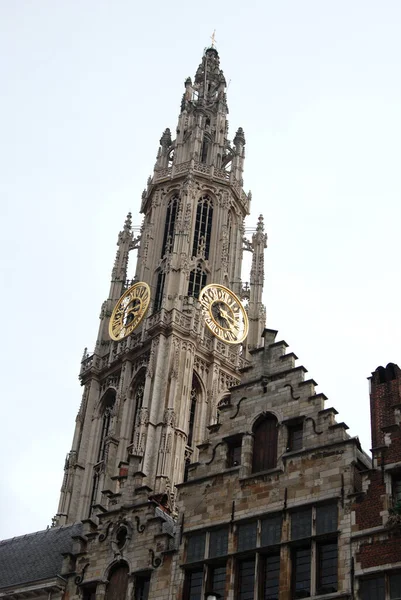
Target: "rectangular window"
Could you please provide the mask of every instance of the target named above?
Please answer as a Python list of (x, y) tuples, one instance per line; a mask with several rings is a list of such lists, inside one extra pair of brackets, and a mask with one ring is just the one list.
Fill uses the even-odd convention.
[(202, 596), (203, 578), (203, 569), (201, 570), (186, 572), (185, 589), (184, 596), (185, 600), (203, 600)]
[(317, 594), (327, 594), (337, 591), (338, 553), (336, 542), (329, 542), (327, 543), (322, 543), (317, 545)]
[(232, 442), (228, 444), (227, 463), (227, 468), (235, 467), (241, 464), (241, 455), (242, 445), (241, 440), (237, 440), (239, 441)]
[(300, 510), (292, 513), (291, 518), (291, 539), (293, 540), (305, 538), (310, 537), (311, 533), (312, 518), (312, 511), (310, 507), (306, 509)]
[(292, 451), (301, 450), (303, 446), (303, 423), (297, 423), (299, 424), (288, 425), (288, 439), (287, 450)]
[(257, 523), (255, 522), (243, 524), (238, 526), (238, 533), (237, 540), (238, 542), (237, 547), (237, 551), (243, 551), (253, 549), (256, 547), (256, 529)]
[(399, 503), (401, 503), (401, 476), (397, 475), (395, 478), (394, 476), (392, 482), (393, 498), (394, 504)]
[(385, 583), (384, 576), (373, 578), (360, 581), (360, 591), (359, 595), (361, 600), (385, 600)]
[(148, 600), (149, 596), (150, 576), (137, 576), (135, 579), (135, 600)]
[(220, 595), (224, 599), (226, 596), (225, 591), (226, 577), (226, 565), (210, 568), (209, 573), (209, 589), (215, 593)]
[(332, 504), (328, 505), (316, 506), (316, 534), (318, 535), (337, 531), (338, 526), (337, 521), (337, 504)]
[(226, 555), (228, 550), (228, 528), (213, 530), (210, 532), (209, 547), (209, 558), (212, 558)]
[(190, 562), (202, 560), (204, 559), (205, 549), (205, 542), (206, 534), (204, 533), (191, 535), (188, 539), (187, 546), (186, 562)]
[(292, 565), (293, 593), (292, 597), (295, 599), (310, 597), (311, 563), (311, 551), (310, 546), (306, 548), (293, 548)]
[(400, 600), (401, 598), (401, 573), (397, 573), (392, 575), (391, 574), (389, 575), (390, 591), (390, 600)]
[(89, 586), (85, 586), (82, 591), (82, 599), (85, 600), (95, 600), (96, 598), (96, 585), (91, 585)]
[(261, 546), (266, 546), (270, 545), (279, 544), (281, 540), (281, 526), (282, 520), (281, 515), (276, 515), (262, 520), (261, 525)]
[(240, 561), (238, 567), (238, 587), (237, 600), (253, 600), (254, 598), (255, 567), (255, 559), (252, 559)]
[(262, 600), (279, 600), (279, 585), (280, 563), (280, 554), (275, 554), (277, 555), (266, 556), (264, 562), (264, 568), (263, 587)]

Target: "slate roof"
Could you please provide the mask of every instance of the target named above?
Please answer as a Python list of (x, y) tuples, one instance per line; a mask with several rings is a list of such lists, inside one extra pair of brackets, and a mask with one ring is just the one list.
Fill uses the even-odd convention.
[(60, 574), (62, 563), (62, 553), (71, 551), (73, 542), (71, 536), (80, 535), (82, 531), (82, 523), (72, 525), (52, 528), (1, 541), (0, 542), (0, 588), (23, 584), (52, 578)]

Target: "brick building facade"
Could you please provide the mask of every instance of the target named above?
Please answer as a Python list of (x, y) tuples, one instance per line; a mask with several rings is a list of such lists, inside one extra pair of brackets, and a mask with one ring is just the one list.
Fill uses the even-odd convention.
[(373, 463), (371, 469), (361, 473), (361, 487), (355, 498), (351, 538), (355, 581), (361, 600), (384, 600), (401, 598), (401, 431), (400, 427), (401, 413), (401, 371), (397, 365), (390, 363), (386, 368), (380, 367), (373, 372), (370, 381), (371, 419)]

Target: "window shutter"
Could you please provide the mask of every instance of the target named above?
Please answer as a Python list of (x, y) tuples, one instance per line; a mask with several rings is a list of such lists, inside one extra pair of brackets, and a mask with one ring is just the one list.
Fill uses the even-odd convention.
[(276, 467), (277, 461), (277, 419), (272, 415), (265, 418), (257, 424), (254, 430), (253, 466), (252, 471), (255, 472), (271, 469)]

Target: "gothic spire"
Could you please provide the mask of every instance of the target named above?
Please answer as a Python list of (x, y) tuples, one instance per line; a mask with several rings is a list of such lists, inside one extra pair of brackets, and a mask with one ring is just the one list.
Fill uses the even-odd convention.
[(265, 308), (262, 302), (263, 285), (265, 276), (264, 269), (264, 250), (267, 246), (267, 235), (264, 231), (264, 224), (263, 215), (259, 214), (256, 230), (252, 237), (252, 264), (250, 278), (250, 293), (248, 310), (249, 324), (249, 328), (248, 343), (250, 347), (257, 347), (259, 343), (265, 324)]

